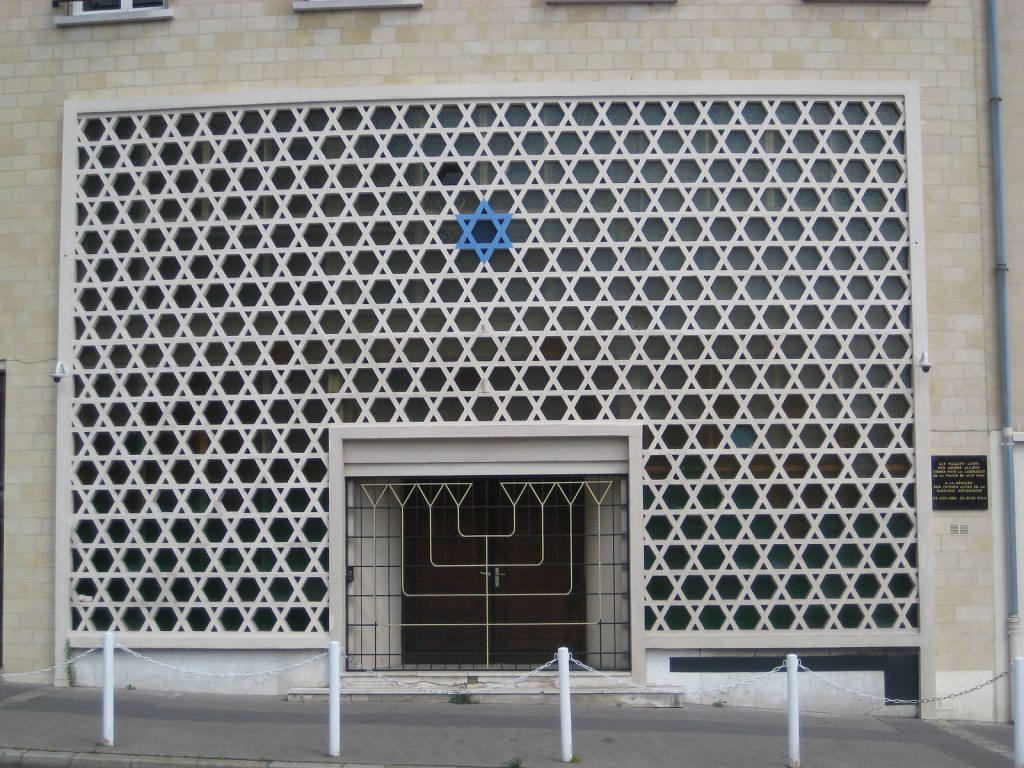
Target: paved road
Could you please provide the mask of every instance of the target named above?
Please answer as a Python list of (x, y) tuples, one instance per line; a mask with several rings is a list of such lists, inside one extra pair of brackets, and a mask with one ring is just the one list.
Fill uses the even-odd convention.
[[(0, 765), (28, 768), (165, 768), (259, 768), (277, 763), (377, 766), (444, 766), (462, 768), (496, 768), (518, 759), (524, 768), (561, 766), (557, 703), (545, 700), (532, 704), (491, 703), (455, 705), (442, 698), (407, 701), (380, 700), (343, 703), (342, 758), (327, 758), (326, 702), (288, 702), (281, 697), (204, 695), (117, 691), (115, 747), (98, 747), (101, 732), (99, 691), (1, 683), (0, 690)], [(587, 705), (574, 707), (574, 750), (584, 768), (764, 768), (787, 765), (786, 713), (725, 707), (643, 708)], [(803, 715), (801, 753), (803, 768), (1004, 768), (1012, 767), (1012, 729), (1007, 725), (929, 722), (906, 718)]]

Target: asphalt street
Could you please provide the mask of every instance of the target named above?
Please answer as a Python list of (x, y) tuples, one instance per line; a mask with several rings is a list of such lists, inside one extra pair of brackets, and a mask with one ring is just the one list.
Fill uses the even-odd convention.
[[(115, 746), (101, 747), (101, 693), (96, 689), (23, 685), (0, 683), (0, 765), (27, 768), (163, 768), (258, 768), (271, 765), (436, 766), (459, 768), (561, 765), (558, 706), (551, 696), (535, 704), (477, 703), (460, 705), (435, 696), (400, 701), (386, 697), (342, 703), (342, 757), (327, 757), (327, 704), (322, 701), (289, 701), (282, 697), (180, 694), (119, 690), (116, 695)], [(579, 764), (593, 768), (619, 768), (626, 766), (717, 768), (762, 768), (787, 765), (787, 733), (785, 712), (723, 707), (646, 708), (589, 704), (573, 708), (573, 750)], [(1012, 764), (1012, 732), (1009, 725), (958, 723), (872, 715), (853, 717), (804, 714), (801, 719), (801, 768), (1009, 768)]]

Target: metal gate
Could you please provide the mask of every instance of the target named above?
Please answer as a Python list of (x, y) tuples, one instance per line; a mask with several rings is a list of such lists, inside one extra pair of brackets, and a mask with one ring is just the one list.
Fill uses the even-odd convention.
[(366, 667), (399, 669), (510, 669), (528, 667), (549, 659), (557, 646), (566, 645), (579, 657), (609, 669), (628, 669), (628, 570), (625, 484), (622, 478), (570, 478), (536, 479), (487, 477), (396, 481), (353, 480), (349, 487), (347, 554), (348, 655)]

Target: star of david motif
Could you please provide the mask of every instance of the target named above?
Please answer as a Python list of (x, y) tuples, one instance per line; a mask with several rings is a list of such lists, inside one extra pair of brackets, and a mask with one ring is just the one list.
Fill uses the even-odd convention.
[(457, 244), (457, 249), (474, 251), (482, 263), (487, 263), (494, 251), (500, 249), (512, 249), (512, 243), (508, 235), (507, 230), (512, 218), (511, 214), (498, 214), (494, 212), (487, 200), (482, 199), (473, 214), (461, 214), (456, 217), (463, 232)]

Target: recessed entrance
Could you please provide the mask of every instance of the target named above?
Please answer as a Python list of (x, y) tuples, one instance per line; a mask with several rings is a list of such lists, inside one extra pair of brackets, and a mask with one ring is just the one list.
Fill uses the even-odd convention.
[(349, 481), (348, 653), (367, 667), (417, 669), (528, 669), (550, 659), (559, 646), (568, 646), (576, 657), (612, 669), (629, 668), (627, 512), (624, 477), (569, 477), (464, 477), (403, 480), (355, 479)]
[(641, 427), (630, 423), (495, 424), (346, 426), (331, 430), (330, 557), (331, 634), (345, 646), (348, 672), (375, 670), (394, 672), (529, 670), (553, 658), (556, 648), (568, 645), (575, 657), (598, 669), (642, 674), (643, 618), (638, 569), (642, 566), (640, 484)]

